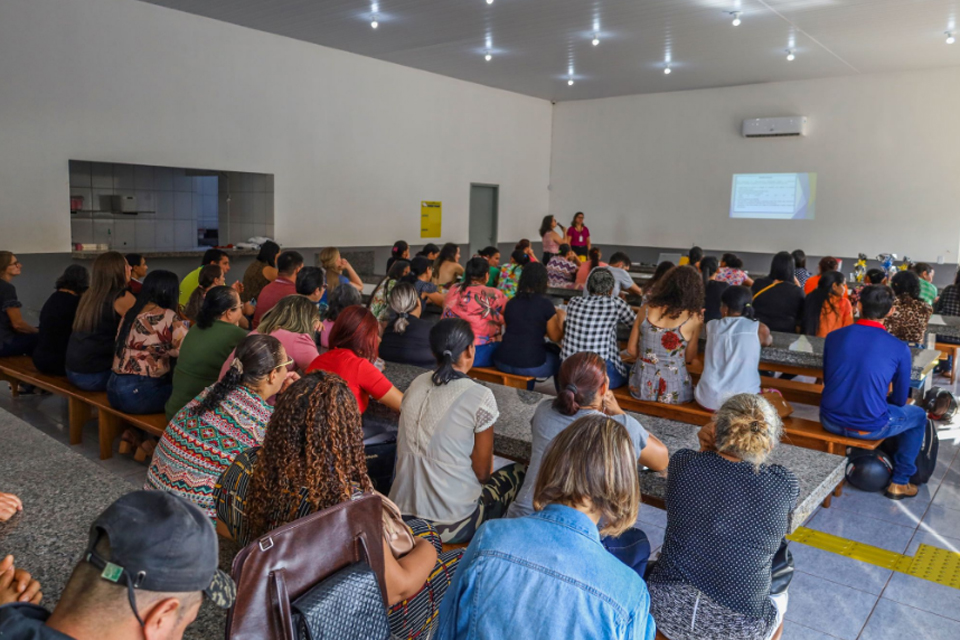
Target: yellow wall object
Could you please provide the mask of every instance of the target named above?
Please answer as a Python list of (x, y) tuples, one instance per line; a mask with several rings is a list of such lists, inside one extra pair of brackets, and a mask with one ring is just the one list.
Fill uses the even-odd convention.
[(442, 220), (442, 203), (438, 201), (421, 201), (421, 238), (437, 238), (441, 237)]

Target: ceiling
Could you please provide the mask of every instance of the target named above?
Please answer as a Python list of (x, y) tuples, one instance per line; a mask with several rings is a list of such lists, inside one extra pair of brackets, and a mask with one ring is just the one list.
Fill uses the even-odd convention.
[[(959, 0), (495, 0), (491, 5), (484, 0), (142, 0), (155, 4), (493, 87), (556, 101), (569, 100), (960, 65), (960, 42), (947, 46), (945, 33), (956, 23)], [(740, 27), (731, 26), (734, 10), (742, 11)], [(378, 29), (371, 28), (371, 15), (376, 4)], [(787, 48), (795, 48), (796, 60), (787, 62)], [(669, 58), (671, 74), (662, 72)], [(493, 57), (488, 63), (484, 58), (488, 49)], [(591, 45), (596, 32), (601, 43)], [(576, 82), (568, 87), (570, 73)]]

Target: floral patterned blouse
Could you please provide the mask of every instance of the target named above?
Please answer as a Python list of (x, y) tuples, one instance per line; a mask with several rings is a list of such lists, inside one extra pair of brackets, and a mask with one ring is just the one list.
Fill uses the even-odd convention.
[(479, 346), (497, 341), (504, 323), (503, 314), (508, 299), (501, 290), (481, 285), (472, 285), (466, 286), (459, 285), (450, 287), (445, 296), (442, 318), (460, 318), (470, 323), (475, 336), (475, 344)]
[(631, 372), (629, 387), (632, 395), (641, 400), (672, 404), (681, 404), (693, 401), (693, 387), (692, 380), (687, 370), (685, 356), (688, 341), (683, 336), (681, 331), (686, 322), (675, 328), (669, 329), (657, 327), (644, 318), (641, 325), (638, 348), (639, 356)]
[(523, 270), (523, 266), (516, 264), (509, 264), (501, 267), (497, 288), (501, 290), (508, 299), (512, 298), (516, 295), (518, 283)]
[(747, 277), (746, 273), (739, 269), (735, 269), (727, 267), (720, 267), (717, 272), (716, 280), (728, 283), (732, 286), (738, 286), (742, 285)]
[(388, 299), (391, 292), (398, 282), (397, 280), (387, 280), (378, 286), (370, 302), (370, 310), (378, 321), (382, 319), (381, 316), (388, 310)]
[(180, 320), (178, 314), (173, 310), (156, 308), (152, 310), (141, 312), (134, 321), (130, 329), (121, 357), (115, 356), (112, 369), (114, 373), (125, 375), (138, 375), (157, 378), (167, 375), (171, 370), (171, 358), (178, 357), (181, 344), (188, 330)]
[(912, 343), (923, 343), (929, 319), (932, 313), (932, 308), (920, 300), (902, 294), (896, 297), (894, 313), (883, 322), (890, 334), (905, 342)]

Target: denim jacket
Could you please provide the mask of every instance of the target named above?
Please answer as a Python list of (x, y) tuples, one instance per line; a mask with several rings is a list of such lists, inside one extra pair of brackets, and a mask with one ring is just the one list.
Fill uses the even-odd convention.
[(556, 640), (655, 640), (655, 624), (649, 613), (650, 599), (645, 583), (637, 574), (601, 546), (598, 527), (584, 514), (570, 507), (553, 504), (529, 517), (491, 520), (483, 525), (465, 552), (440, 610), (436, 640)]

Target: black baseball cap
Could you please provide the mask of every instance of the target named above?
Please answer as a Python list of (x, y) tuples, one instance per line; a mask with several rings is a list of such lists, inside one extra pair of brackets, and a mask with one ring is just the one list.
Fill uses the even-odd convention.
[[(142, 621), (135, 605), (134, 590), (157, 592), (202, 592), (212, 603), (221, 608), (229, 608), (235, 600), (236, 588), (230, 576), (219, 570), (219, 555), (217, 535), (207, 515), (196, 505), (167, 491), (133, 491), (121, 497), (106, 509), (91, 526), (89, 544), (83, 559), (100, 569), (102, 579), (127, 586), (131, 605), (138, 620)], [(103, 535), (107, 536), (110, 547), (110, 559), (105, 559), (95, 552), (96, 545)]]

